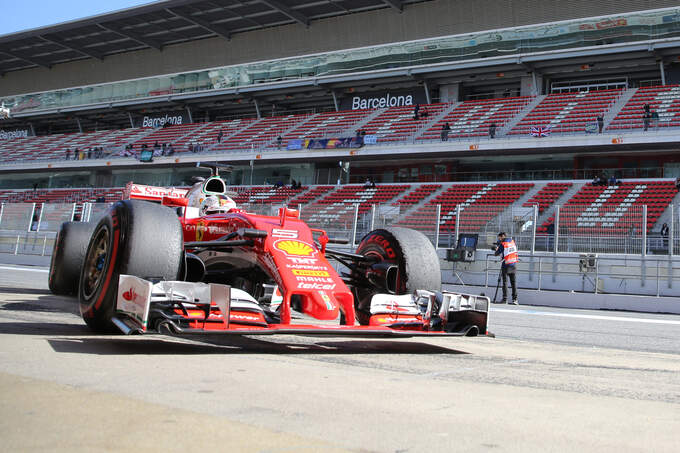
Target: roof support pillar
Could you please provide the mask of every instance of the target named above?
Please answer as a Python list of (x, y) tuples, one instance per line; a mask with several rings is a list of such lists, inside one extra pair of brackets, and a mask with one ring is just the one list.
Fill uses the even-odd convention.
[(431, 104), (431, 99), (430, 95), (428, 82), (426, 81), (427, 80), (423, 81), (423, 87), (425, 91), (425, 95), (427, 104)]
[(666, 85), (666, 82), (664, 64), (663, 60), (662, 60), (659, 61), (659, 66), (661, 78), (662, 85)]
[(261, 119), (261, 114), (259, 106), (257, 99), (254, 98), (253, 101), (256, 111), (257, 117), (259, 119)]
[(337, 97), (335, 90), (331, 90), (331, 92), (333, 99), (335, 110), (337, 113), (339, 110), (339, 105)]

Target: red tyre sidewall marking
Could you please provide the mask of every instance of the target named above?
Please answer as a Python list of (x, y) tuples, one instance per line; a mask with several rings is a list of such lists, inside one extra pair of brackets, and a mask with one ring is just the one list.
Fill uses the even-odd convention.
[(112, 226), (114, 231), (114, 235), (110, 262), (105, 281), (101, 292), (99, 297), (95, 303), (94, 306), (95, 309), (99, 309), (108, 289), (113, 271), (116, 264), (115, 260), (116, 260), (118, 248), (118, 244), (120, 233), (118, 219), (117, 215), (112, 215)]

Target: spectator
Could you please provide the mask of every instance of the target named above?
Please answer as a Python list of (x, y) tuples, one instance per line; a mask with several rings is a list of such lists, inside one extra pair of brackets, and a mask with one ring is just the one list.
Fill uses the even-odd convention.
[(291, 189), (296, 189), (297, 185), (296, 181), (293, 178), (291, 181)]
[(677, 177), (675, 183), (676, 189), (680, 191), (680, 177), (678, 179)]
[(648, 130), (651, 118), (651, 112), (649, 104), (645, 104), (643, 107), (643, 130), (646, 131)]
[(282, 142), (283, 140), (281, 135), (279, 135), (276, 140), (277, 144), (277, 147), (280, 151), (282, 144)]
[(662, 237), (667, 238), (669, 235), (669, 227), (667, 223), (664, 223), (661, 228), (660, 233)]
[(66, 152), (65, 153), (65, 159), (68, 160), (69, 160), (70, 154), (70, 148), (67, 148)]
[(361, 130), (361, 135), (363, 138), (366, 134), (366, 130)]
[(425, 107), (424, 107), (422, 111), (421, 113), (420, 111), (420, 118), (423, 119), (427, 118), (429, 115), (429, 113)]
[(448, 136), (451, 129), (450, 125), (447, 121), (442, 127), (441, 134), (441, 141), (444, 142), (448, 141)]
[(87, 159), (91, 159), (92, 157), (92, 148), (89, 148), (87, 152)]
[(167, 148), (167, 153), (165, 154), (169, 156), (174, 154), (174, 150), (172, 144), (169, 144)]
[(651, 117), (651, 123), (652, 127), (657, 128), (658, 128), (659, 122), (659, 115), (657, 111), (652, 111), (651, 114), (650, 119)]
[(193, 144), (191, 143), (189, 143), (187, 147), (188, 152), (193, 152)]
[(38, 183), (34, 183), (33, 186), (33, 190), (34, 192), (37, 191), (38, 185)]
[(494, 139), (495, 137), (496, 129), (497, 127), (495, 123), (491, 123), (489, 127), (489, 135), (490, 139)]
[(597, 118), (598, 132), (601, 134), (603, 132), (604, 118), (602, 114), (601, 114), (597, 116)]
[(160, 145), (158, 141), (157, 140), (154, 144), (154, 150), (160, 149)]
[(610, 184), (608, 185), (617, 185), (618, 183), (618, 182), (614, 174), (612, 174), (609, 179), (608, 183)]
[(221, 143), (221, 141), (223, 137), (223, 132), (224, 131), (220, 130), (217, 136), (217, 143)]
[(375, 183), (371, 177), (367, 177), (365, 181), (364, 186), (366, 188), (374, 188), (376, 187)]
[(414, 108), (414, 120), (418, 120), (419, 118), (419, 114), (420, 108), (419, 104), (416, 104)]
[(546, 246), (548, 251), (552, 250), (554, 246), (555, 225), (553, 221), (552, 221), (547, 225), (546, 230), (547, 238), (547, 242)]
[(601, 175), (596, 175), (592, 182), (593, 187), (594, 186), (598, 186), (603, 184), (604, 182), (600, 176)]

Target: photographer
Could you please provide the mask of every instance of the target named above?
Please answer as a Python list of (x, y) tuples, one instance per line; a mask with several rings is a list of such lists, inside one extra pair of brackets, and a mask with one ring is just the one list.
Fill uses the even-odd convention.
[(516, 283), (516, 264), (518, 261), (518, 254), (516, 245), (513, 239), (507, 237), (505, 232), (500, 232), (498, 235), (498, 241), (493, 248), (495, 256), (502, 256), (502, 264), (501, 269), (503, 297), (503, 303), (507, 303), (507, 281), (509, 276), (512, 291), (512, 304), (518, 305)]

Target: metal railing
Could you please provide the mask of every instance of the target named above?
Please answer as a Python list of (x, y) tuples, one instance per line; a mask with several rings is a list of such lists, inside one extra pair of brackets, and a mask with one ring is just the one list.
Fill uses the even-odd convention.
[[(586, 258), (578, 256), (531, 255), (522, 257), (516, 268), (517, 288), (539, 290), (569, 290), (597, 294), (651, 295), (658, 297), (665, 296), (677, 296), (680, 292), (680, 261), (674, 258), (653, 258), (637, 256), (595, 256), (588, 263)], [(501, 267), (499, 258), (490, 254), (485, 257), (482, 268), (470, 272), (457, 269), (457, 278), (463, 273), (467, 284), (475, 284), (492, 288), (497, 285)]]
[[(424, 233), (437, 248), (455, 248), (461, 234), (478, 234), (477, 249), (486, 250), (494, 244), (499, 230), (513, 237), (520, 251), (548, 252), (554, 255), (576, 253), (617, 253), (625, 255), (680, 255), (680, 208), (670, 205), (665, 218), (670, 225), (665, 235), (645, 228), (648, 218), (646, 206), (634, 205), (630, 206), (600, 207), (598, 211), (592, 211), (592, 205), (569, 205), (555, 208), (553, 227), (551, 233), (539, 232), (537, 206), (525, 207), (468, 203), (453, 208), (436, 205), (420, 205), (394, 203), (376, 204), (369, 207), (355, 203), (316, 204), (291, 207), (300, 210), (300, 216), (310, 227), (324, 229), (332, 237), (345, 239), (354, 246), (372, 229), (394, 226), (413, 228)], [(30, 204), (3, 204), (0, 213), (0, 232), (4, 235), (2, 253), (15, 253), (18, 249), (16, 244), (35, 243), (35, 233), (56, 232), (61, 219), (71, 220), (75, 211), (72, 204), (54, 205), (45, 204), (42, 209), (55, 220), (45, 224), (47, 231), (38, 228), (40, 221), (34, 217), (35, 205)], [(84, 203), (80, 217), (81, 221), (98, 221), (111, 203)], [(286, 203), (275, 204), (253, 203), (240, 206), (246, 211), (275, 217)], [(8, 235), (14, 239), (8, 241)]]
[(15, 255), (27, 255), (50, 256), (52, 252), (57, 233), (49, 232), (22, 232), (0, 231), (0, 253), (5, 253)]

